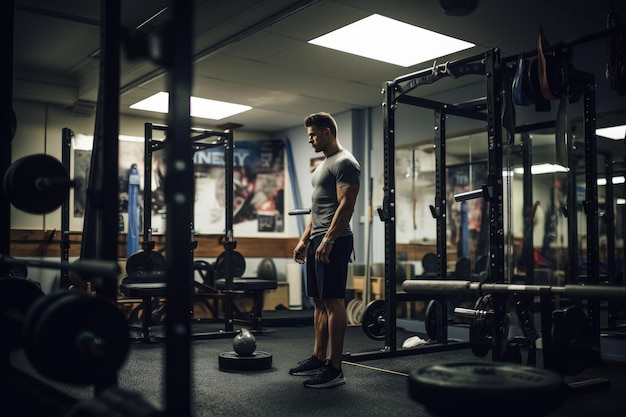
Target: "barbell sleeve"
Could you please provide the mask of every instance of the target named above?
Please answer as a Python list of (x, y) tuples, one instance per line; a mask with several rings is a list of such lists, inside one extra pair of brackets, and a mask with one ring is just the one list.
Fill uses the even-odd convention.
[(466, 192), (459, 193), (454, 195), (454, 201), (459, 202), (473, 199), (482, 198), (483, 196), (483, 190), (481, 189), (477, 189), (479, 190), (474, 190)]
[(293, 209), (288, 211), (288, 214), (291, 215), (304, 215), (312, 213), (310, 208), (302, 208), (300, 209)]

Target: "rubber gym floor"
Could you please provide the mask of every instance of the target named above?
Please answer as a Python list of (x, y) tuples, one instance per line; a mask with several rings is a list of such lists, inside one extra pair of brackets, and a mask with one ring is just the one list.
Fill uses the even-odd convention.
[[(303, 387), (302, 382), (305, 378), (288, 375), (288, 369), (312, 353), (313, 328), (310, 324), (267, 327), (263, 333), (256, 335), (257, 350), (272, 354), (272, 367), (268, 370), (252, 372), (222, 372), (218, 366), (218, 354), (232, 350), (232, 338), (192, 340), (192, 410), (194, 417), (225, 416), (245, 417), (250, 416), (324, 416), (343, 417), (366, 416), (425, 417), (434, 415), (421, 404), (410, 398), (408, 388), (408, 372), (422, 365), (447, 362), (482, 361), (491, 362), (491, 355), (479, 359), (467, 348), (431, 353), (418, 353), (410, 355), (344, 362), (345, 385), (327, 389), (312, 389)], [(607, 378), (611, 388), (566, 398), (558, 409), (546, 415), (550, 417), (605, 416), (623, 416), (626, 411), (626, 362), (603, 360), (601, 364), (564, 380), (569, 383), (589, 381), (595, 378)], [(163, 374), (165, 361), (165, 343), (134, 342), (125, 364), (119, 371), (119, 386), (133, 390), (162, 403), (165, 391)], [(60, 392), (79, 399), (86, 399), (93, 396), (93, 388), (69, 386), (44, 379), (36, 374), (21, 351), (13, 352), (12, 362), (13, 366), (53, 386)], [(344, 352), (378, 352), (385, 343), (369, 339), (358, 325), (347, 329)], [(2, 417), (52, 414), (37, 412), (37, 393), (27, 393), (21, 399), (17, 388), (18, 393), (11, 399), (19, 405), (12, 415), (7, 404), (2, 408)], [(398, 329), (397, 338), (399, 344), (416, 333)], [(519, 396), (519, 404), (535, 400), (531, 397)], [(484, 410), (491, 410), (493, 406), (485, 402)], [(507, 408), (497, 415), (508, 416)], [(509, 408), (514, 411), (517, 403), (510, 403)]]

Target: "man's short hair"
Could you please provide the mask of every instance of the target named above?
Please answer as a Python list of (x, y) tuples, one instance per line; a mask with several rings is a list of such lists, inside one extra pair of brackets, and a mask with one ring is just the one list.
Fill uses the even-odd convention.
[(304, 121), (304, 127), (313, 127), (319, 130), (324, 130), (325, 128), (329, 128), (332, 135), (336, 137), (337, 135), (337, 124), (335, 120), (329, 113), (325, 112), (317, 112), (319, 113), (314, 113), (306, 117)]

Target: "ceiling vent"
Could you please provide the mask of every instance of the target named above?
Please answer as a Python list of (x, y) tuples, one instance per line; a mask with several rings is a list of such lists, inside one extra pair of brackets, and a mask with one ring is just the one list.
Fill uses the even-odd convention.
[(82, 100), (77, 100), (73, 106), (73, 115), (80, 117), (91, 117), (96, 107), (96, 103), (92, 101)]
[(455, 16), (466, 16), (474, 12), (477, 7), (479, 3), (479, 0), (439, 0), (440, 5), (444, 11), (446, 15)]

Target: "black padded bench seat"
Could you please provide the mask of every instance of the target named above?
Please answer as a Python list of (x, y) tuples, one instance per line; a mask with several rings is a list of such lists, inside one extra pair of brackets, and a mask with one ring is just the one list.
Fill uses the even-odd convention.
[[(224, 299), (224, 313), (226, 322), (230, 325), (236, 320), (251, 323), (255, 331), (262, 332), (262, 318), (264, 290), (277, 289), (277, 281), (254, 278), (233, 278), (231, 291), (241, 297), (253, 298), (253, 307), (251, 312), (239, 312), (233, 304), (233, 297), (226, 294), (226, 279), (215, 279), (214, 288), (221, 292), (213, 293), (196, 292), (196, 296), (201, 297)], [(152, 323), (153, 302), (155, 298), (166, 298), (167, 283), (163, 281), (153, 282), (123, 282), (120, 285), (120, 291), (125, 297), (141, 299), (143, 311), (141, 329), (142, 337), (146, 342), (151, 339), (150, 330)]]
[(122, 283), (120, 286), (120, 292), (127, 297), (135, 298), (154, 297), (165, 297), (166, 289), (166, 282), (143, 282), (141, 283), (137, 282), (135, 283), (127, 283), (129, 284)]
[[(236, 291), (259, 291), (266, 290), (277, 289), (277, 280), (266, 280), (254, 278), (233, 278), (233, 281), (231, 290)], [(221, 279), (216, 279), (214, 284), (216, 289), (222, 290), (226, 289), (226, 278), (219, 278)]]

